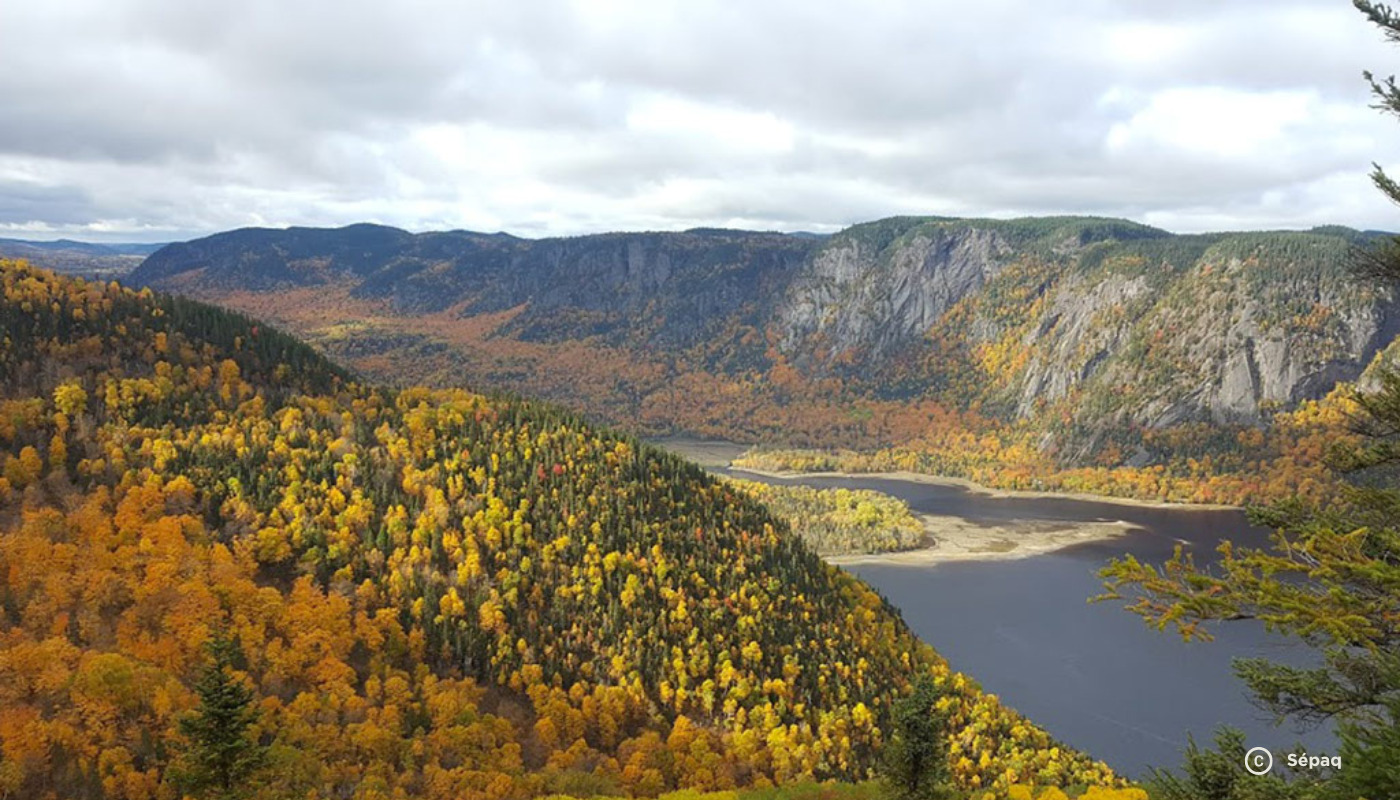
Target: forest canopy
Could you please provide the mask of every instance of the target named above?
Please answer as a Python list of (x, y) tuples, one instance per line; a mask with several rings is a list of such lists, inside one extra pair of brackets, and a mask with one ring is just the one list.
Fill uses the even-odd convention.
[[(874, 774), (894, 703), (921, 677), (939, 687), (949, 774), (957, 787), (1005, 794), (1013, 786), (1118, 785), (1108, 768), (1060, 745), (915, 640), (895, 610), (862, 582), (826, 564), (746, 491), (713, 478), (692, 464), (544, 405), (459, 391), (367, 386), (281, 332), (210, 306), (0, 262), (0, 610), (0, 794), (40, 798), (166, 798), (211, 741), (243, 742), (261, 766), (228, 790), (246, 797), (524, 798), (555, 793), (652, 795), (680, 787), (715, 790)], [(243, 727), (221, 731), (204, 726), (219, 696)]]

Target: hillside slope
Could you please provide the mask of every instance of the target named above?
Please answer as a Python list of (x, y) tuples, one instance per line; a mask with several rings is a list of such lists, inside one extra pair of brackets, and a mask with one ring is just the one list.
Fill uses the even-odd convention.
[(166, 296), (67, 279), (19, 264), (0, 262), (0, 566), (0, 666), (0, 790), (19, 797), (142, 798), (170, 796), (171, 766), (183, 752), (176, 721), (195, 703), (191, 689), (208, 638), (222, 630), (239, 645), (238, 677), (253, 689), (270, 764), (252, 790), (263, 797), (525, 798), (569, 787), (651, 794), (676, 786), (720, 788), (812, 777), (858, 778), (870, 774), (887, 731), (891, 702), (923, 674), (941, 686), (953, 773), (964, 788), (1111, 782), (1107, 769), (1069, 751), (954, 672), (868, 586), (821, 561), (758, 503), (693, 465), (545, 406), (454, 391), (378, 389), (360, 384), (303, 345), (247, 318)]
[(238, 308), (289, 326), (337, 357), (383, 379), (449, 385), (467, 382), (553, 400), (645, 433), (685, 432), (751, 442), (869, 449), (933, 441), (969, 450), (962, 462), (997, 461), (1010, 441), (1027, 444), (1050, 470), (1114, 463), (1175, 469), (1186, 457), (1257, 460), (1265, 454), (1240, 450), (1240, 434), (1356, 378), (1400, 330), (1400, 310), (1390, 292), (1356, 284), (1345, 269), (1349, 250), (1372, 236), (1345, 229), (1182, 236), (1120, 220), (1077, 218), (994, 220), (894, 218), (860, 225), (824, 239), (726, 231), (607, 235), (538, 241), (466, 233), (418, 234), (368, 226), (340, 230), (238, 231), (161, 250), (142, 263), (133, 279)]

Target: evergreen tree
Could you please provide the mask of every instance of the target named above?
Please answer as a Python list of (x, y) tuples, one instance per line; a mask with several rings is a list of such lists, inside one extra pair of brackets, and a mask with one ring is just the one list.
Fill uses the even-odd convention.
[(947, 721), (937, 708), (938, 700), (944, 695), (927, 675), (916, 683), (912, 693), (897, 702), (892, 715), (892, 737), (884, 752), (884, 775), (895, 796), (903, 800), (934, 800), (948, 796), (949, 777), (947, 730)]
[[(1304, 669), (1259, 659), (1240, 659), (1235, 668), (1258, 703), (1281, 719), (1313, 723), (1336, 719), (1345, 759), (1329, 788), (1340, 799), (1396, 797), (1400, 787), (1400, 648), (1400, 373), (1381, 369), (1378, 389), (1356, 393), (1355, 442), (1338, 445), (1330, 455), (1330, 465), (1350, 479), (1325, 508), (1292, 502), (1250, 512), (1255, 522), (1275, 529), (1271, 548), (1238, 548), (1223, 542), (1219, 568), (1205, 572), (1181, 552), (1159, 569), (1127, 557), (1104, 570), (1110, 597), (1135, 596), (1131, 609), (1161, 629), (1173, 624), (1185, 638), (1210, 638), (1202, 623), (1246, 619), (1262, 620), (1271, 630), (1294, 636), (1322, 650), (1323, 666)], [(1357, 254), (1358, 278), (1400, 287), (1400, 240), (1392, 238)], [(1400, 44), (1400, 18), (1389, 7), (1364, 0), (1354, 0), (1355, 6), (1383, 31), (1389, 41)], [(1380, 110), (1400, 116), (1400, 88), (1393, 77), (1381, 80), (1366, 72)], [(1400, 204), (1400, 185), (1376, 165), (1371, 179), (1386, 196)], [(1211, 760), (1194, 750), (1187, 767)], [(1219, 797), (1285, 796), (1227, 793)]]
[(1287, 771), (1278, 763), (1268, 775), (1254, 775), (1246, 769), (1245, 760), (1248, 747), (1243, 732), (1229, 728), (1222, 728), (1216, 733), (1214, 750), (1200, 748), (1193, 739), (1189, 740), (1180, 775), (1163, 770), (1154, 770), (1145, 783), (1153, 800), (1309, 800), (1320, 797), (1318, 782), (1311, 776), (1297, 776), (1296, 780), (1286, 781), (1282, 774)]
[(200, 706), (178, 723), (186, 742), (186, 748), (172, 769), (174, 782), (181, 791), (203, 800), (231, 800), (248, 796), (250, 781), (263, 766), (267, 749), (255, 740), (250, 729), (258, 719), (254, 692), (231, 672), (241, 660), (241, 651), (235, 641), (220, 633), (207, 645), (211, 661), (203, 670), (195, 689), (200, 699)]
[(1337, 777), (1336, 798), (1353, 797), (1378, 798), (1395, 797), (1400, 790), (1400, 725), (1395, 725), (1395, 720), (1400, 719), (1400, 701), (1392, 700), (1386, 705), (1390, 724), (1371, 725), (1344, 723), (1340, 729), (1342, 768)]

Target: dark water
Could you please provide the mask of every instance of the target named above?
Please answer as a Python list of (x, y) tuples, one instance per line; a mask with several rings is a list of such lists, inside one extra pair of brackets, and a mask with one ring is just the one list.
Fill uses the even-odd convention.
[(1250, 746), (1267, 746), (1279, 756), (1301, 741), (1314, 753), (1335, 752), (1330, 731), (1297, 732), (1290, 727), (1274, 727), (1265, 713), (1252, 706), (1230, 667), (1232, 658), (1258, 656), (1300, 664), (1309, 663), (1309, 652), (1248, 622), (1217, 627), (1215, 642), (1185, 644), (1179, 636), (1149, 628), (1117, 603), (1086, 603), (1103, 588), (1095, 572), (1111, 558), (1128, 552), (1147, 562), (1167, 559), (1179, 541), (1196, 553), (1198, 561), (1211, 555), (1222, 536), (1243, 543), (1264, 543), (1267, 533), (1250, 527), (1242, 512), (1139, 507), (1059, 498), (1000, 498), (960, 488), (881, 478), (805, 478), (775, 482), (878, 490), (902, 498), (917, 512), (959, 516), (974, 522), (995, 523), (1013, 520), (1126, 521), (1135, 528), (1124, 537), (1017, 560), (949, 563), (931, 566), (856, 565), (848, 567), (890, 598), (916, 633), (964, 672), (1063, 741), (1109, 763), (1121, 773), (1139, 777), (1151, 766), (1178, 766), (1189, 735), (1207, 745), (1216, 727), (1225, 724), (1245, 730)]

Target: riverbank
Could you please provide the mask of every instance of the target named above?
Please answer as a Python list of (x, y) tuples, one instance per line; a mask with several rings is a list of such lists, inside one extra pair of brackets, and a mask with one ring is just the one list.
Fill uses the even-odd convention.
[(956, 561), (987, 561), (1025, 558), (1054, 552), (1070, 546), (1118, 538), (1138, 528), (1124, 521), (1073, 523), (1041, 521), (1023, 521), (995, 524), (979, 523), (953, 516), (920, 514), (927, 538), (933, 544), (919, 549), (873, 554), (856, 554), (825, 557), (826, 562), (839, 566), (876, 564), (910, 566), (927, 566)]
[(1146, 508), (1181, 510), (1240, 510), (1236, 505), (1151, 501), (1112, 495), (1053, 491), (998, 489), (961, 478), (907, 471), (853, 472), (835, 470), (815, 472), (774, 471), (734, 466), (731, 462), (752, 451), (752, 446), (721, 440), (674, 436), (649, 439), (649, 443), (685, 457), (703, 467), (782, 480), (797, 480), (809, 478), (829, 478), (850, 479), (873, 478), (914, 481), (931, 485), (959, 487), (992, 498), (1063, 499)]
[[(926, 566), (958, 561), (995, 561), (1026, 558), (1054, 552), (1077, 545), (1114, 540), (1140, 528), (1124, 519), (1065, 521), (1040, 519), (974, 520), (955, 515), (919, 513), (928, 546), (910, 550), (871, 554), (855, 554), (826, 557), (829, 563), (841, 566), (874, 564), (910, 566)], [(769, 471), (729, 466), (725, 470), (730, 475), (750, 475), (771, 480), (800, 482), (811, 479), (859, 480), (864, 479), (894, 480), (930, 486), (955, 488), (989, 499), (1069, 500), (1135, 509), (1149, 509), (1187, 512), (1238, 511), (1233, 506), (1152, 502), (1133, 499), (1053, 492), (993, 489), (963, 479), (908, 472), (855, 473), (835, 471), (803, 473)]]
[(731, 473), (745, 473), (780, 480), (800, 480), (814, 478), (858, 479), (867, 478), (902, 480), (938, 486), (953, 486), (993, 498), (1062, 499), (1136, 507), (1187, 511), (1196, 510), (1208, 511), (1241, 510), (1238, 506), (1219, 504), (1178, 503), (1158, 501), (1151, 501), (1107, 495), (1048, 491), (997, 489), (960, 478), (905, 471), (883, 472), (851, 472), (839, 471), (805, 472), (771, 471), (730, 465), (724, 468)]
[[(849, 554), (826, 556), (828, 563), (844, 566), (873, 564), (919, 566), (965, 561), (1001, 561), (1037, 556), (1088, 543), (1110, 541), (1142, 528), (1135, 523), (1115, 518), (1111, 509), (1105, 509), (1100, 519), (1066, 521), (1033, 517), (1009, 519), (970, 519), (957, 513), (915, 512), (923, 527), (925, 545), (915, 549), (869, 554)], [(820, 472), (791, 472), (732, 466), (732, 462), (748, 449), (742, 445), (714, 440), (677, 438), (655, 442), (710, 469), (737, 478), (750, 477), (799, 485), (816, 480), (860, 481), (871, 480), (898, 481), (925, 486), (954, 488), (990, 501), (1014, 500), (1087, 502), (1126, 509), (1139, 509), (1190, 512), (1239, 511), (1235, 506), (1158, 502), (1119, 497), (1067, 492), (995, 489), (965, 479), (905, 471), (875, 472), (824, 471)]]

